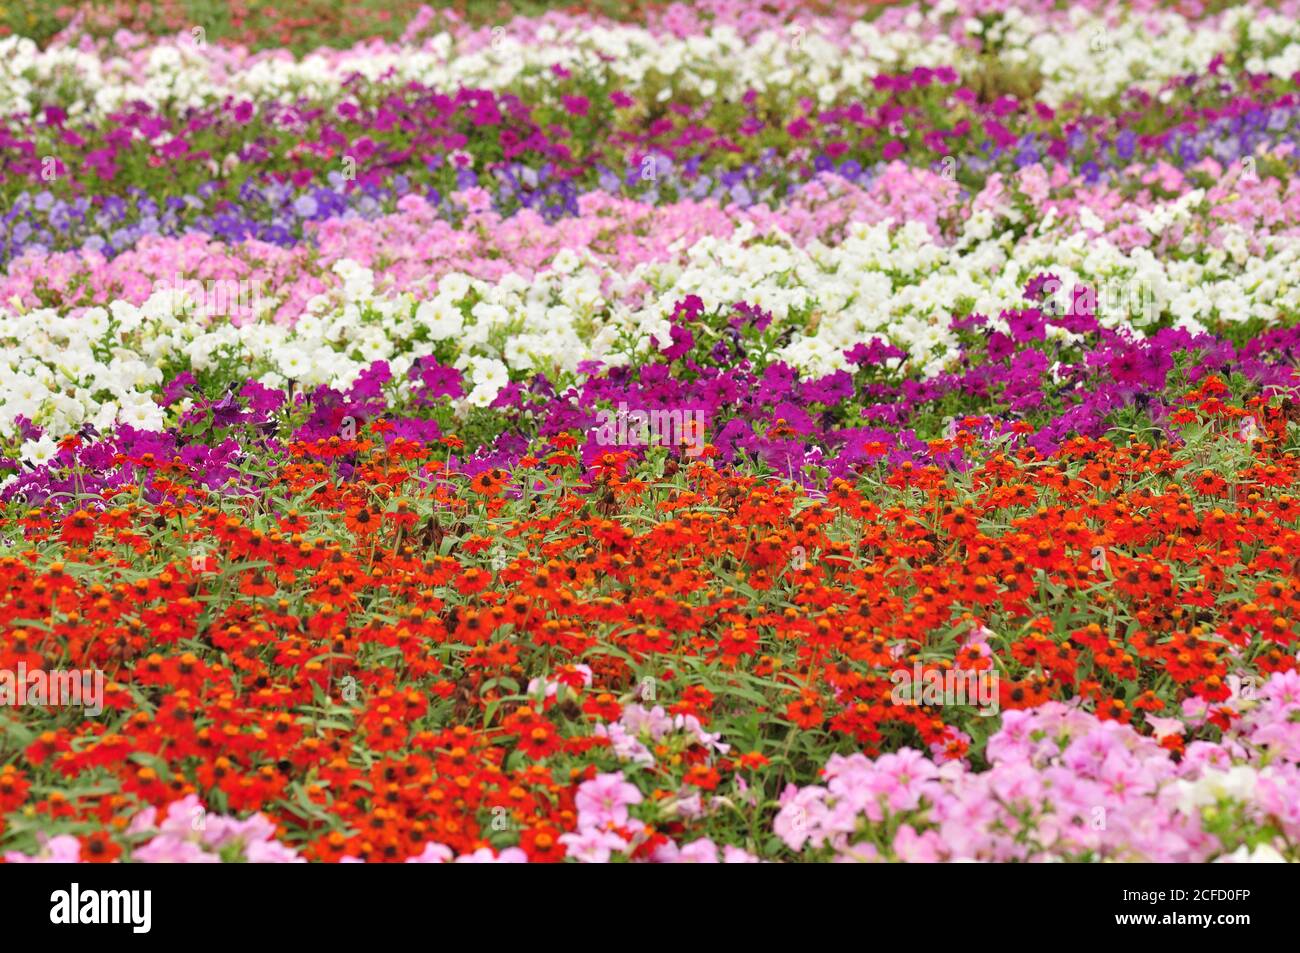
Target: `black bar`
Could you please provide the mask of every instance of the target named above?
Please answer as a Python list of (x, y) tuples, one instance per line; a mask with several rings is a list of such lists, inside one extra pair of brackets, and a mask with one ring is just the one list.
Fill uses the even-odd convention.
[[(178, 869), (163, 865), (117, 864), (111, 865), (0, 865), (0, 902), (7, 941), (38, 934), (53, 940), (113, 939), (126, 943), (166, 941), (172, 949), (217, 938), (339, 942), (347, 938), (377, 942), (415, 932), (433, 942), (464, 942), (464, 932), (487, 940), (511, 936), (633, 937), (653, 922), (665, 940), (680, 929), (702, 936), (714, 931), (735, 943), (751, 930), (759, 941), (774, 927), (857, 930), (877, 941), (974, 936), (981, 928), (1008, 937), (1120, 938), (1127, 934), (1176, 943), (1195, 933), (1222, 944), (1294, 929), (1297, 879), (1288, 865), (829, 865), (819, 870), (806, 865), (752, 865), (723, 872), (676, 868), (626, 872), (616, 877), (570, 865), (566, 872), (519, 865), (489, 872), (478, 865), (199, 865)], [(73, 882), (84, 905), (88, 892), (149, 890), (149, 932), (136, 932), (132, 924), (52, 923), (61, 890), (70, 902)]]

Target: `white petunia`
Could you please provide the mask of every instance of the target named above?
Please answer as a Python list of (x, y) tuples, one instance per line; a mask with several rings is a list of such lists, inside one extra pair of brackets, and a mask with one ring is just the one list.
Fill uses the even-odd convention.
[(38, 439), (25, 441), (20, 448), (20, 456), (21, 460), (34, 466), (39, 466), (49, 462), (54, 457), (58, 450), (58, 444), (46, 433)]

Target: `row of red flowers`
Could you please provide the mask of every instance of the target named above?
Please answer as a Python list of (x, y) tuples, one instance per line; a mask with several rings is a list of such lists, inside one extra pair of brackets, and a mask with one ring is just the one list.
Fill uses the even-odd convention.
[[(1194, 733), (1158, 732), (1175, 758), (1195, 738), (1213, 740), (1240, 715), (1231, 698), (1242, 681), (1294, 669), (1300, 539), (1287, 409), (1258, 397), (1240, 406), (1213, 376), (1184, 399), (1181, 444), (1074, 439), (1048, 460), (1015, 443), (986, 447), (982, 464), (965, 474), (907, 465), (856, 486), (839, 480), (824, 494), (698, 462), (610, 453), (584, 476), (570, 434), (556, 435), (511, 473), (493, 470), (467, 481), (447, 468), (449, 447), (386, 438), (382, 422), (356, 440), (295, 445), (292, 463), (265, 475), (263, 496), (189, 503), (182, 466), (140, 458), (164, 499), (148, 504), (130, 486), (66, 516), (24, 511), (20, 544), (0, 561), (0, 670), (100, 670), (107, 679), (99, 718), (52, 705), (11, 708), (0, 780), (0, 845), (33, 850), (37, 834), (74, 833), (89, 857), (114, 860), (137, 844), (130, 818), (196, 794), (214, 810), (271, 816), (279, 838), (314, 859), (406, 860), (434, 841), (461, 853), (518, 846), (533, 860), (561, 859), (580, 783), (635, 763), (650, 831), (637, 851), (706, 835), (764, 857), (788, 852), (768, 831), (783, 784), (812, 782), (829, 754), (926, 746), (936, 758), (980, 764), (994, 723), (971, 705), (900, 704), (892, 675), (903, 669), (997, 674), (997, 706), (1005, 711), (1065, 699), (1145, 733), (1193, 703), (1208, 715)], [(659, 707), (687, 731), (638, 737), (635, 714)], [(693, 792), (716, 805), (745, 794), (748, 811), (666, 809)], [(1258, 422), (1252, 443), (1241, 438), (1243, 416)], [(953, 440), (977, 450), (974, 436), (959, 430)]]

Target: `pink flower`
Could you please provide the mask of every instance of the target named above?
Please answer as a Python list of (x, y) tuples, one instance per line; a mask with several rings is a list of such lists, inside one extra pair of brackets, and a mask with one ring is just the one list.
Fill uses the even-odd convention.
[(589, 828), (573, 833), (562, 834), (559, 840), (567, 847), (567, 856), (585, 863), (608, 863), (613, 852), (625, 852), (629, 846), (628, 842), (611, 831)]
[(594, 727), (593, 734), (597, 737), (607, 738), (613, 751), (620, 759), (646, 765), (653, 765), (655, 761), (654, 755), (619, 723), (609, 724), (599, 724)]
[(643, 798), (638, 788), (625, 780), (622, 772), (600, 774), (580, 785), (574, 801), (579, 813), (578, 828), (596, 828), (619, 827), (625, 825), (629, 819), (628, 807), (641, 802)]
[(421, 853), (407, 859), (405, 863), (418, 863), (422, 864), (451, 862), (455, 856), (453, 851), (445, 845), (430, 841), (425, 846)]
[(221, 859), (217, 854), (206, 851), (198, 844), (191, 840), (167, 834), (161, 834), (135, 850), (131, 856), (134, 861), (148, 863), (220, 863)]
[(1167, 737), (1184, 734), (1186, 727), (1181, 720), (1174, 718), (1162, 718), (1147, 714), (1146, 721), (1151, 727), (1155, 738), (1160, 741)]
[(126, 830), (126, 834), (142, 834), (156, 829), (157, 808), (151, 805), (134, 815)]
[(305, 859), (299, 856), (296, 850), (278, 841), (272, 840), (259, 840), (248, 843), (245, 849), (245, 857), (248, 863), (306, 863)]
[(462, 855), (456, 858), (456, 863), (528, 863), (527, 854), (521, 848), (513, 847), (504, 849), (498, 854), (494, 854), (491, 849), (484, 847), (470, 854)]
[(245, 820), (238, 820), (232, 817), (219, 815), (208, 815), (203, 822), (202, 841), (210, 848), (218, 850), (235, 841), (239, 841), (246, 845), (273, 840), (276, 829), (274, 823), (258, 812)]
[(932, 787), (929, 783), (938, 773), (937, 766), (920, 752), (912, 749), (905, 749), (894, 754), (887, 754), (880, 758), (876, 766), (881, 780), (876, 789), (887, 798), (890, 808), (896, 811), (911, 810), (917, 807), (921, 798)]
[(626, 729), (634, 735), (648, 734), (657, 741), (673, 729), (673, 718), (667, 715), (661, 706), (655, 706), (652, 710), (636, 704), (632, 704), (625, 707), (621, 720)]
[(491, 196), (487, 191), (479, 186), (460, 191), (453, 192), (451, 198), (456, 202), (464, 206), (470, 213), (475, 214), (487, 211), (491, 208)]
[(812, 785), (801, 790), (789, 785), (780, 800), (784, 804), (773, 823), (773, 831), (793, 850), (801, 850), (811, 837), (814, 841), (814, 846), (819, 846), (824, 840), (824, 833), (820, 830), (822, 822), (829, 814), (825, 801), (826, 789)]
[(76, 837), (65, 834), (46, 839), (44, 835), (38, 835), (42, 846), (36, 855), (26, 855), (19, 851), (5, 851), (4, 856), (5, 863), (80, 863), (80, 844)]
[[(413, 193), (409, 193), (398, 200), (395, 207), (402, 213), (409, 215), (417, 215), (421, 213), (427, 213), (429, 210), (429, 204), (423, 196)], [(332, 223), (338, 220), (328, 220)]]
[(192, 794), (168, 804), (165, 818), (157, 828), (159, 833), (182, 839), (192, 837), (198, 840), (198, 834), (205, 829), (207, 821), (206, 811), (202, 803), (196, 795)]
[(907, 862), (932, 863), (942, 859), (943, 843), (937, 831), (930, 830), (920, 835), (911, 825), (903, 824), (895, 835), (893, 845), (894, 851), (900, 860)]
[(701, 838), (688, 844), (682, 846), (678, 855), (677, 862), (692, 863), (704, 863), (715, 864), (719, 862), (717, 845), (709, 838)]

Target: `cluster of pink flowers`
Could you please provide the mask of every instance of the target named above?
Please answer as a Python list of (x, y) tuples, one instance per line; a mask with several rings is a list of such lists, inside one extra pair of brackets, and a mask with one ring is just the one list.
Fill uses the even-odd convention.
[[(825, 784), (785, 790), (773, 829), (792, 850), (810, 852), (826, 851), (839, 861), (1038, 861), (1056, 859), (1094, 859), (1163, 862), (1278, 859), (1300, 836), (1300, 674), (1276, 672), (1249, 704), (1239, 728), (1218, 743), (1192, 742), (1179, 762), (1155, 738), (1144, 736), (1123, 722), (1102, 720), (1078, 707), (1058, 702), (1003, 713), (1001, 729), (987, 741), (988, 770), (976, 771), (961, 761), (938, 762), (910, 748), (871, 759), (861, 754), (831, 756), (823, 771)], [(1204, 702), (1188, 705), (1188, 724), (1203, 716)]]
[[(1114, 185), (1088, 184), (1059, 167), (1050, 173), (1034, 164), (1008, 180), (994, 173), (979, 194), (965, 202), (958, 184), (932, 171), (894, 163), (865, 189), (829, 173), (814, 180), (773, 209), (761, 204), (745, 210), (689, 200), (658, 206), (594, 191), (580, 198), (581, 214), (549, 224), (529, 209), (506, 218), (490, 211), (471, 212), (460, 226), (444, 220), (418, 195), (401, 199), (399, 210), (376, 221), (339, 217), (309, 226), (313, 244), (284, 248), (255, 240), (228, 244), (197, 233), (175, 238), (150, 237), (110, 261), (94, 250), (23, 255), (0, 278), (0, 300), (34, 308), (50, 298), (80, 308), (123, 300), (141, 306), (161, 281), (181, 275), (203, 281), (256, 280), (275, 292), (277, 320), (293, 322), (313, 297), (337, 291), (343, 281), (331, 267), (345, 259), (375, 270), (376, 287), (382, 291), (432, 295), (441, 276), (455, 271), (490, 282), (512, 273), (528, 278), (543, 270), (563, 249), (584, 249), (597, 261), (622, 275), (645, 263), (674, 260), (703, 237), (726, 238), (748, 224), (758, 235), (784, 233), (800, 245), (841, 239), (848, 223), (917, 222), (940, 244), (952, 240), (970, 212), (987, 212), (1001, 228), (1019, 205), (1028, 205), (1041, 233), (1065, 236), (1077, 233), (1105, 240), (1124, 252), (1153, 244), (1151, 212), (1167, 202), (1159, 193), (1185, 194), (1192, 188), (1189, 176), (1162, 162), (1134, 176), (1143, 186), (1131, 195)], [(1244, 231), (1248, 249), (1258, 254), (1269, 235), (1300, 236), (1300, 182), (1243, 175), (1207, 159), (1190, 171), (1207, 174), (1217, 183), (1204, 194), (1204, 209), (1159, 238), (1168, 246), (1191, 241), (1204, 250), (1223, 246), (1229, 225)]]
[[(303, 863), (296, 850), (275, 839), (276, 825), (260, 812), (243, 819), (208, 812), (197, 796), (191, 795), (168, 805), (165, 816), (159, 822), (157, 808), (149, 806), (136, 815), (126, 831), (128, 836), (152, 836), (133, 851), (134, 860), (147, 863), (219, 863), (225, 861), (238, 861), (254, 863)], [(45, 840), (43, 850), (33, 857), (16, 850), (4, 852), (5, 863), (78, 863), (84, 860), (80, 841), (72, 835), (56, 835)]]
[(959, 206), (959, 186), (934, 173), (895, 163), (866, 190), (830, 174), (807, 185), (776, 209), (721, 207), (713, 200), (654, 205), (595, 191), (579, 198), (580, 215), (549, 223), (531, 209), (506, 217), (482, 209), (471, 194), (460, 195), (469, 213), (460, 225), (446, 221), (421, 197), (409, 194), (398, 202), (398, 211), (375, 220), (341, 217), (308, 226), (312, 243), (287, 249), (253, 239), (229, 245), (198, 233), (176, 238), (147, 237), (132, 249), (110, 260), (92, 249), (46, 254), (29, 253), (15, 260), (0, 281), (0, 300), (35, 307), (48, 293), (77, 306), (104, 305), (118, 299), (143, 305), (159, 280), (172, 281), (177, 274), (202, 280), (259, 280), (277, 293), (279, 320), (294, 320), (312, 298), (339, 286), (331, 267), (344, 258), (375, 269), (377, 288), (394, 291), (435, 290), (438, 277), (454, 271), (492, 282), (512, 272), (527, 278), (546, 267), (562, 249), (586, 249), (601, 262), (624, 273), (643, 263), (666, 260), (705, 237), (725, 238), (749, 220), (762, 232), (783, 231), (802, 243), (834, 236), (849, 222), (919, 221), (936, 240), (942, 236), (941, 222), (955, 220)]
[(607, 738), (613, 751), (622, 760), (648, 765), (653, 764), (656, 759), (643, 741), (661, 742), (671, 734), (680, 734), (691, 742), (725, 755), (729, 748), (719, 734), (706, 732), (695, 715), (668, 715), (660, 705), (650, 709), (635, 703), (626, 706), (619, 721), (595, 726), (594, 734), (599, 737)]

